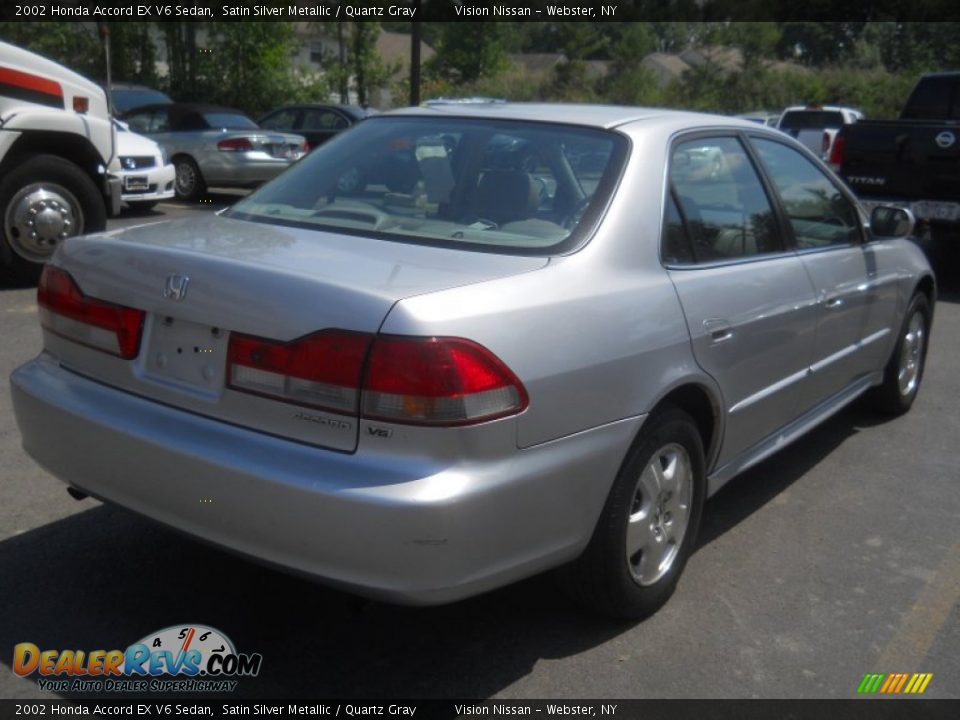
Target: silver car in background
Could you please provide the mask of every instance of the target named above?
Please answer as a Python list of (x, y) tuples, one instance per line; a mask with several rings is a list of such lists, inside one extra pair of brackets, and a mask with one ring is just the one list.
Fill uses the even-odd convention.
[(209, 105), (186, 103), (161, 103), (133, 108), (122, 117), (133, 131), (147, 136), (163, 146), (173, 163), (176, 171), (175, 189), (177, 198), (194, 201), (204, 195), (208, 186), (225, 187), (254, 187), (273, 178), (303, 156), (307, 151), (305, 138), (295, 134), (264, 130), (238, 110)]
[(418, 605), (455, 601), (558, 566), (564, 586), (582, 603), (614, 617), (650, 614), (669, 597), (694, 546), (706, 496), (866, 393), (883, 413), (908, 411), (919, 390), (935, 301), (934, 275), (920, 250), (906, 238), (913, 224), (907, 211), (879, 207), (869, 221), (845, 186), (808, 151), (780, 132), (735, 119), (654, 109), (497, 103), (433, 104), (372, 117), (322, 146), (290, 170), (219, 216), (163, 223), (72, 239), (60, 248), (38, 286), (44, 351), (12, 374), (12, 398), (26, 451), (74, 491), (115, 503), (211, 542), (372, 597)]

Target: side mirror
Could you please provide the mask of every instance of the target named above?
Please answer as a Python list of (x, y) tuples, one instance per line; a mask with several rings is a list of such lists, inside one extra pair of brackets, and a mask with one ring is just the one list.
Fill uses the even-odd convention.
[(870, 227), (874, 236), (896, 238), (907, 237), (913, 233), (916, 222), (912, 212), (908, 209), (894, 206), (878, 206), (872, 209), (870, 217)]

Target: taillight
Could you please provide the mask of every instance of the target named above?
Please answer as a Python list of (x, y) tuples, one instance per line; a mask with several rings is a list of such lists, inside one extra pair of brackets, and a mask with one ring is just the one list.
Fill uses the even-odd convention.
[(232, 333), (228, 353), (228, 384), (232, 389), (328, 411), (405, 424), (448, 426), (478, 423), (521, 412), (527, 407), (528, 399), (523, 385), (507, 366), (483, 346), (462, 338), (385, 336), (338, 330), (327, 330), (287, 343)]
[(372, 336), (362, 333), (337, 330), (327, 330), (287, 343), (233, 333), (230, 338), (228, 353), (228, 385), (234, 389), (339, 413), (354, 414), (358, 413), (360, 384), (363, 365)]
[(309, 153), (312, 149), (310, 144), (309, 141), (305, 141), (303, 145), (303, 146), (302, 150), (304, 154)]
[(830, 135), (828, 131), (824, 131), (822, 137), (821, 157), (825, 157), (830, 147)]
[(255, 149), (250, 139), (243, 137), (237, 138), (226, 139), (217, 143), (218, 150), (223, 151), (245, 152), (252, 151)]
[(521, 383), (509, 369), (487, 349), (473, 342), (461, 338), (378, 336), (374, 342), (363, 387), (363, 417), (401, 423), (434, 425), (459, 425), (480, 422), (520, 412), (528, 405), (527, 395)]
[(843, 157), (845, 146), (845, 138), (842, 134), (835, 137), (829, 158), (829, 164), (838, 170), (843, 161)]
[(143, 311), (88, 297), (82, 293), (74, 280), (66, 271), (48, 264), (43, 271), (38, 285), (37, 302), (40, 308), (41, 324), (49, 331), (80, 343), (126, 359), (133, 359), (138, 355), (145, 313)]

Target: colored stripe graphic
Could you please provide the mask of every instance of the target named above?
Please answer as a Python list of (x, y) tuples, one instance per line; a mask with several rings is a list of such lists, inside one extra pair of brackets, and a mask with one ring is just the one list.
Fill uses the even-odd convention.
[(923, 694), (933, 677), (932, 673), (866, 673), (857, 687), (857, 694)]
[(869, 693), (871, 694), (877, 692), (886, 676), (885, 674), (871, 673), (867, 673), (864, 677), (859, 686), (857, 692), (860, 693)]
[(0, 67), (0, 95), (22, 100), (33, 103), (59, 108), (65, 108), (62, 87), (58, 82), (39, 76), (5, 67)]

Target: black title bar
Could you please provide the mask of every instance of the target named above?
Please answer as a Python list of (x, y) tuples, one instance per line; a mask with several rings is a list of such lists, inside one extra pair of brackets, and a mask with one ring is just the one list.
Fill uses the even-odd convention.
[(0, 10), (2, 20), (47, 21), (275, 21), (413, 21), (417, 22), (460, 21), (620, 22), (627, 21), (929, 21), (960, 20), (960, 5), (952, 0), (917, 0), (908, 4), (898, 0), (857, 0), (842, 3), (831, 0), (630, 0), (499, 0), (255, 0), (170, 2), (166, 0), (103, 0), (99, 2), (84, 0), (5, 0)]
[(603, 718), (608, 720), (831, 720), (953, 720), (960, 716), (960, 700), (880, 699), (775, 701), (771, 700), (503, 700), (312, 700), (186, 699), (160, 696), (135, 700), (107, 699), (88, 699), (0, 700), (0, 720), (17, 718), (126, 717), (159, 719), (166, 718), (313, 718), (317, 720), (366, 720), (377, 717), (399, 720), (431, 720), (435, 718), (552, 718), (556, 720), (579, 720), (583, 718)]

